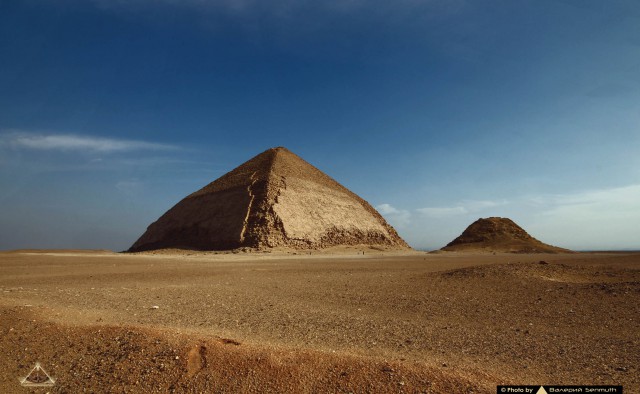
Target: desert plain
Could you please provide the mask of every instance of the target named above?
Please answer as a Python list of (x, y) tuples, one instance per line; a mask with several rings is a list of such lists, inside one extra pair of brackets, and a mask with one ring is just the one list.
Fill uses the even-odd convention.
[[(223, 253), (170, 250), (129, 254), (104, 251), (25, 250), (0, 253), (0, 392), (102, 393), (495, 393), (497, 384), (622, 384), (626, 393), (640, 393), (640, 253), (622, 252), (540, 254), (392, 251), (376, 248), (345, 247), (333, 251), (306, 253), (288, 251)], [(23, 388), (19, 382), (38, 362), (55, 381), (53, 387)]]

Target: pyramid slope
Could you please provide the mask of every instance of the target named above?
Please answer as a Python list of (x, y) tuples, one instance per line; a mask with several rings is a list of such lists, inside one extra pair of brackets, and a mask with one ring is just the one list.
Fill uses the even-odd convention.
[(441, 249), (447, 251), (481, 251), (500, 252), (523, 253), (556, 253), (569, 252), (569, 250), (546, 244), (532, 237), (523, 229), (510, 219), (497, 217), (479, 219), (467, 227), (461, 235)]
[(209, 250), (227, 250), (241, 247), (262, 248), (282, 247), (305, 248), (321, 248), (340, 245), (368, 244), (404, 248), (408, 246), (374, 208), (362, 199), (316, 168), (285, 148), (279, 147), (267, 150), (206, 186), (186, 197), (149, 226), (147, 230), (128, 251), (139, 251), (166, 248)]

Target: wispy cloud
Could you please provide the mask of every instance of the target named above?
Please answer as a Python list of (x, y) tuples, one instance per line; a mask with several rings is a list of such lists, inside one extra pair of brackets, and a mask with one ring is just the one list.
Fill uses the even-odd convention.
[[(171, 5), (185, 7), (225, 7), (237, 9), (241, 9), (260, 6), (279, 7), (304, 6), (315, 3), (311, 0), (91, 0), (96, 4), (106, 7), (120, 7), (144, 5)], [(353, 7), (351, 8), (381, 5), (383, 2), (379, 0), (327, 0), (322, 3), (329, 7)], [(462, 0), (401, 0), (396, 3), (403, 6), (416, 6), (426, 4), (446, 4), (453, 3), (458, 7), (466, 2)]]
[(123, 180), (116, 183), (115, 186), (116, 189), (123, 194), (129, 196), (134, 196), (140, 193), (143, 188), (143, 183), (137, 180)]
[(566, 194), (546, 195), (524, 200), (521, 207), (531, 206), (536, 212), (533, 217), (531, 228), (564, 246), (577, 249), (593, 249), (640, 248), (640, 240), (638, 236), (640, 232), (640, 183), (628, 186), (595, 190), (589, 190)]
[(451, 207), (431, 207), (421, 208), (417, 209), (418, 212), (427, 216), (434, 217), (440, 217), (465, 214), (469, 212), (465, 207), (461, 206), (455, 206)]
[(393, 12), (412, 10), (428, 6), (431, 12), (448, 13), (455, 12), (464, 6), (467, 0), (397, 0), (393, 2), (388, 2), (381, 0), (326, 0), (322, 1), (304, 0), (90, 0), (97, 7), (104, 10), (142, 10), (151, 7), (158, 8), (162, 7), (179, 8), (185, 10), (195, 10), (206, 15), (220, 12), (238, 16), (246, 16), (257, 12), (261, 17), (270, 16), (294, 19), (301, 12), (308, 10), (323, 11), (340, 14), (356, 13), (365, 10), (385, 10)]
[(401, 227), (405, 226), (409, 224), (411, 219), (411, 213), (407, 210), (398, 209), (388, 203), (384, 203), (377, 206), (376, 207), (379, 213), (385, 217), (392, 225), (397, 227)]
[(377, 206), (376, 205), (376, 209), (383, 215), (388, 214), (395, 214), (399, 213), (399, 210), (398, 210), (390, 204), (385, 203)]
[(144, 150), (175, 150), (179, 148), (172, 145), (136, 140), (118, 139), (68, 134), (39, 134), (23, 132), (10, 131), (0, 135), (0, 146), (5, 146), (14, 149), (39, 150), (42, 151), (75, 151), (109, 153)]
[(473, 213), (477, 213), (496, 207), (508, 204), (506, 200), (495, 201), (485, 200), (466, 200), (452, 206), (419, 208), (416, 211), (428, 217), (442, 217), (462, 215)]
[[(586, 92), (586, 96), (593, 98), (612, 98), (625, 97), (630, 95), (637, 91), (637, 87), (631, 86), (627, 84), (609, 83), (604, 84), (600, 84), (590, 89)], [(629, 83), (634, 83), (630, 81)]]
[(529, 199), (528, 201), (542, 207), (545, 215), (549, 215), (566, 214), (571, 212), (601, 216), (603, 215), (609, 217), (615, 214), (632, 214), (636, 216), (640, 216), (640, 185), (629, 185), (622, 187), (594, 190), (589, 190), (570, 194), (552, 195), (547, 195)]
[[(150, 6), (170, 6), (186, 8), (209, 9), (220, 9), (222, 8), (239, 11), (251, 8), (261, 3), (255, 0), (90, 0), (95, 4), (101, 8), (106, 9), (115, 9), (131, 7)], [(291, 0), (278, 0), (271, 2), (275, 5), (279, 5), (291, 3)]]

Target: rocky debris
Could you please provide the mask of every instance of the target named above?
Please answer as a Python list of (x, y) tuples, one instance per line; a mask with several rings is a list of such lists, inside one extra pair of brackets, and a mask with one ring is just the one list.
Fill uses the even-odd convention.
[(400, 249), (409, 249), (408, 245), (371, 205), (319, 170), (285, 148), (280, 147), (267, 150), (182, 200), (148, 227), (146, 231), (128, 251), (135, 252), (170, 248), (204, 250), (261, 249), (279, 247), (287, 247), (306, 250), (344, 245), (378, 245)]
[(565, 253), (570, 252), (569, 250), (546, 244), (532, 237), (523, 229), (510, 219), (498, 217), (492, 217), (479, 219), (466, 228), (462, 234), (440, 250), (449, 251), (478, 251), (499, 252), (522, 253)]
[(428, 392), (438, 394), (457, 392), (488, 392), (486, 386), (474, 381), (475, 377), (442, 370), (422, 363), (387, 361), (372, 358), (302, 349), (294, 350), (257, 345), (227, 347), (223, 341), (210, 336), (205, 338), (145, 328), (111, 326), (95, 327), (76, 327), (47, 323), (33, 323), (30, 316), (13, 308), (0, 308), (1, 326), (11, 323), (17, 328), (11, 333), (0, 337), (3, 355), (0, 361), (0, 392), (11, 393), (24, 391), (17, 378), (26, 374), (41, 359), (42, 367), (56, 379), (49, 392), (62, 393), (103, 392), (134, 393), (209, 393), (353, 392), (397, 393), (399, 385), (407, 392)]
[[(553, 381), (569, 384), (619, 384), (630, 388), (640, 387), (640, 319), (640, 274), (638, 253), (582, 253), (543, 256), (547, 264), (539, 264), (541, 255), (479, 254), (427, 256), (409, 253), (389, 258), (275, 258), (237, 260), (234, 255), (201, 258), (123, 255), (87, 257), (18, 255), (0, 256), (2, 304), (0, 308), (0, 393), (19, 392), (18, 380), (38, 362), (57, 381), (51, 392), (203, 392), (236, 393), (267, 392), (398, 393), (401, 386), (406, 393), (495, 393), (496, 384)], [(153, 304), (161, 306), (158, 310), (147, 310)]]

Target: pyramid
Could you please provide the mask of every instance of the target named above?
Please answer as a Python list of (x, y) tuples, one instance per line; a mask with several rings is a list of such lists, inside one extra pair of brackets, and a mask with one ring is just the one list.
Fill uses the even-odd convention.
[(186, 197), (150, 225), (145, 232), (130, 248), (130, 252), (169, 248), (204, 250), (228, 250), (245, 247), (260, 248), (288, 247), (299, 249), (322, 248), (341, 245), (378, 245), (395, 248), (408, 248), (407, 244), (371, 205), (310, 164), (285, 148), (279, 147), (266, 150), (208, 185)]
[(546, 244), (532, 237), (523, 229), (510, 219), (497, 217), (479, 219), (467, 227), (461, 235), (445, 246), (442, 250), (449, 251), (483, 251), (500, 252), (523, 253), (558, 253), (569, 252), (569, 250)]

